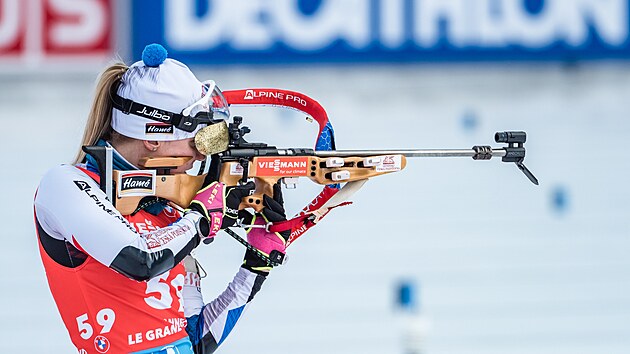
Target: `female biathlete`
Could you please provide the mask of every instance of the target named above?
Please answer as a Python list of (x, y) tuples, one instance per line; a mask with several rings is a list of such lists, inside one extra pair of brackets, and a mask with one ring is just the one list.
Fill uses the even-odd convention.
[[(147, 203), (144, 199), (130, 215), (121, 215), (101, 188), (101, 180), (105, 175), (94, 156), (80, 151), (74, 163), (54, 167), (43, 177), (35, 196), (34, 209), (40, 252), (51, 292), (73, 343), (80, 353), (212, 353), (223, 342), (261, 286), (271, 268), (251, 251), (246, 251), (243, 264), (223, 294), (204, 305), (199, 286), (199, 272), (196, 261), (188, 255), (203, 240), (210, 241), (219, 230), (234, 224), (241, 199), (253, 189), (252, 183), (231, 188), (216, 181), (197, 192), (188, 210), (181, 211), (164, 198), (155, 198)], [(82, 141), (82, 146), (104, 146), (113, 148), (113, 170), (130, 171), (140, 168), (143, 158), (170, 157), (190, 158), (185, 164), (171, 170), (172, 174), (185, 173), (195, 161), (207, 159), (195, 149), (194, 136), (201, 127), (229, 118), (226, 101), (213, 81), (200, 82), (186, 65), (166, 57), (166, 51), (160, 45), (149, 45), (143, 53), (143, 60), (128, 66), (119, 62), (106, 68), (100, 77)], [(248, 233), (248, 242), (262, 252), (285, 251), (287, 233), (271, 233), (257, 227)], [(268, 221), (280, 221), (286, 219), (278, 187), (274, 198), (266, 197), (260, 217)]]

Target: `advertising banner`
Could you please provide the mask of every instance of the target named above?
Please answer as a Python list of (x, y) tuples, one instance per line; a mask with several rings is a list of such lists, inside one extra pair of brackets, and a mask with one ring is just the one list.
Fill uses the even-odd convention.
[(37, 65), (44, 63), (52, 59), (93, 58), (111, 57), (112, 49), (112, 27), (113, 19), (112, 0), (0, 0), (0, 63), (7, 62), (13, 62)]
[(565, 61), (599, 59), (630, 59), (629, 36), (629, 0), (273, 0), (134, 0), (132, 7), (132, 53), (138, 58), (145, 44), (155, 42), (164, 44), (172, 55), (186, 62), (200, 64), (326, 62), (418, 62), (508, 60), (540, 60)]

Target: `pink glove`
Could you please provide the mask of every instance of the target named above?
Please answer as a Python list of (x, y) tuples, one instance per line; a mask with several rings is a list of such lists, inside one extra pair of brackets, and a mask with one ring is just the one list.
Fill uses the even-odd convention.
[(220, 229), (223, 221), (225, 194), (225, 185), (220, 182), (214, 182), (200, 190), (190, 204), (189, 209), (200, 212), (208, 221), (210, 226), (209, 235), (206, 237), (213, 237)]
[(212, 182), (210, 185), (200, 190), (190, 204), (189, 209), (199, 212), (206, 217), (209, 222), (210, 228), (208, 237), (213, 237), (221, 229), (232, 226), (236, 222), (239, 208), (242, 198), (249, 195), (251, 191), (255, 189), (255, 184), (252, 182), (242, 185), (231, 187), (226, 187), (222, 182)]
[[(247, 241), (254, 247), (268, 256), (274, 249), (285, 254), (286, 246), (286, 240), (278, 233), (274, 233), (267, 231), (263, 228), (250, 228), (247, 233)], [(268, 224), (269, 221), (264, 214), (258, 214), (253, 217), (252, 225), (260, 225), (264, 226)]]
[[(287, 241), (290, 236), (290, 230), (279, 232), (270, 232), (263, 228), (248, 228), (247, 231), (247, 242), (262, 253), (269, 257), (274, 250), (284, 254), (287, 246)], [(278, 222), (286, 220), (286, 216), (284, 208), (280, 185), (276, 184), (274, 187), (274, 197), (272, 198), (266, 195), (263, 196), (263, 203), (264, 207), (261, 212), (254, 215), (247, 213), (244, 218), (244, 224), (253, 225), (267, 225), (268, 222)], [(261, 275), (266, 275), (270, 271), (272, 267), (258, 257), (255, 252), (247, 250), (245, 254), (243, 266), (247, 269)]]

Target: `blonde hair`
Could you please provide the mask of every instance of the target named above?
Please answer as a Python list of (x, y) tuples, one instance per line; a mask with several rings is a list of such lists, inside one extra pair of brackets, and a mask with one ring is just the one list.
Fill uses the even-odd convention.
[[(95, 145), (99, 139), (110, 140), (118, 134), (111, 128), (112, 110), (113, 108), (110, 93), (112, 89), (121, 79), (123, 75), (129, 68), (127, 65), (121, 62), (116, 62), (104, 70), (100, 75), (97, 83), (94, 97), (80, 146), (91, 145)], [(85, 154), (80, 147), (73, 164), (81, 163), (85, 157)]]

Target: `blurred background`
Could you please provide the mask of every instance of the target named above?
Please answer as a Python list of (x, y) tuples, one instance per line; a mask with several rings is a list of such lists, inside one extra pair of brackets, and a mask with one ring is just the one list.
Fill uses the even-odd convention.
[[(319, 101), (326, 109), (336, 132), (337, 149), (436, 148), (469, 148), (474, 145), (492, 145), (495, 131), (522, 130), (528, 133), (526, 166), (541, 180), (536, 187), (512, 164), (456, 158), (410, 160), (405, 171), (371, 180), (353, 198), (354, 204), (336, 210), (289, 249), (289, 263), (274, 270), (254, 303), (219, 351), (225, 353), (429, 353), (630, 353), (630, 188), (630, 165), (625, 151), (630, 130), (630, 21), (628, 0), (190, 0), (0, 0), (0, 117), (3, 127), (0, 145), (5, 152), (1, 214), (6, 217), (0, 261), (0, 352), (63, 353), (75, 352), (48, 289), (32, 221), (32, 199), (40, 179), (50, 167), (72, 161), (79, 145), (98, 73), (116, 57), (129, 64), (138, 59), (146, 43), (162, 43), (172, 57), (190, 65), (200, 79), (215, 79), (222, 89), (270, 87), (300, 91)], [(300, 113), (276, 108), (234, 108), (232, 114), (243, 115), (252, 132), (248, 139), (281, 146), (313, 147), (318, 128)], [(202, 281), (207, 301), (222, 292), (241, 263), (243, 247), (225, 234), (196, 253), (209, 275)], [(321, 188), (304, 178), (295, 190), (285, 190), (286, 208), (296, 214)]]

